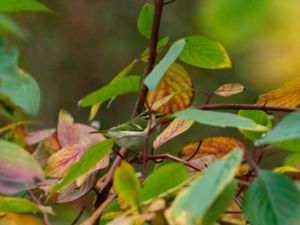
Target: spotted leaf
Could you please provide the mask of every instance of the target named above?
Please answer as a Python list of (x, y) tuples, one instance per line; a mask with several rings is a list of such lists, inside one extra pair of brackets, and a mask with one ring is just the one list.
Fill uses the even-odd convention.
[(179, 64), (174, 63), (163, 76), (154, 92), (149, 92), (147, 99), (148, 103), (155, 106), (155, 104), (163, 99), (168, 98), (166, 102), (158, 107), (156, 106), (155, 110), (161, 113), (167, 114), (176, 112), (185, 109), (189, 107), (191, 103), (193, 95), (192, 86), (192, 81), (190, 76), (186, 69)]

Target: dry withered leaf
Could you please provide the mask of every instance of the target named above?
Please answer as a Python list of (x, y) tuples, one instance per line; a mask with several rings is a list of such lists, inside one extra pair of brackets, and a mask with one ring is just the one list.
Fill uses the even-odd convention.
[(168, 114), (176, 112), (184, 109), (189, 107), (191, 103), (193, 95), (192, 85), (192, 81), (190, 76), (186, 69), (179, 64), (174, 63), (165, 74), (159, 83), (154, 93), (150, 92), (147, 97), (147, 101), (151, 106), (156, 104), (163, 99), (167, 99), (167, 101), (162, 104), (158, 107), (154, 110), (164, 114)]
[(294, 108), (300, 105), (300, 78), (297, 78), (297, 79), (290, 81), (286, 83), (281, 87), (279, 88), (264, 94), (258, 97), (257, 104), (262, 105), (275, 106), (290, 107)]
[(244, 88), (244, 86), (238, 83), (227, 83), (229, 84), (225, 84), (216, 89), (214, 93), (215, 94), (219, 96), (228, 97), (243, 92)]
[[(221, 137), (217, 137), (207, 138), (202, 141), (200, 147), (197, 152), (193, 158), (199, 158), (208, 155), (213, 155), (217, 157), (217, 158), (221, 158), (232, 151), (235, 148), (240, 148), (245, 151), (245, 146), (239, 141), (233, 138), (220, 136)], [(180, 154), (181, 158), (186, 159), (190, 158), (195, 152), (199, 146), (199, 142), (195, 142), (187, 145), (181, 150)]]
[(174, 119), (168, 126), (155, 140), (153, 144), (154, 149), (158, 148), (159, 147), (171, 139), (181, 134), (186, 131), (191, 127), (194, 122), (193, 120), (179, 119)]

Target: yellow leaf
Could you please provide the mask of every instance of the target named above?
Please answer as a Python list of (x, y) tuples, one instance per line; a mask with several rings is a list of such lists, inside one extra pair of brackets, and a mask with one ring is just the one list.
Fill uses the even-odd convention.
[(239, 141), (233, 138), (229, 137), (214, 137), (210, 138), (207, 138), (203, 140), (198, 151), (196, 150), (199, 146), (199, 142), (189, 144), (184, 147), (180, 152), (181, 158), (188, 159), (197, 151), (194, 157), (192, 158), (199, 158), (208, 155), (213, 155), (217, 157), (217, 158), (221, 158), (232, 151), (235, 148), (239, 148), (243, 150), (245, 150), (245, 146)]
[(93, 105), (90, 110), (89, 119), (89, 121), (92, 121), (95, 117), (101, 105), (101, 104), (98, 103), (98, 104)]
[(281, 174), (284, 174), (291, 178), (293, 180), (300, 181), (300, 170), (297, 169), (297, 168), (290, 166), (281, 166), (283, 167), (278, 167), (274, 169), (274, 172)]
[(7, 214), (1, 215), (0, 220), (0, 225), (44, 225), (44, 222), (34, 216), (27, 214), (21, 214), (9, 213)]
[(155, 140), (153, 144), (154, 149), (158, 148), (159, 147), (171, 139), (181, 134), (190, 128), (194, 122), (193, 120), (179, 119), (174, 119), (169, 125)]
[(214, 93), (215, 94), (220, 96), (227, 97), (243, 92), (244, 88), (244, 86), (238, 83), (228, 83), (230, 84), (225, 84), (219, 87)]
[(281, 87), (272, 91), (267, 93), (260, 96), (259, 97), (256, 104), (273, 106), (292, 107), (297, 107), (300, 103), (300, 78), (297, 78), (297, 79), (290, 81), (286, 83)]
[[(185, 109), (189, 107), (191, 103), (193, 95), (192, 86), (192, 82), (191, 78), (189, 74), (185, 69), (185, 68), (178, 64), (174, 63), (165, 74), (159, 83), (154, 93), (150, 92), (147, 97), (147, 101), (150, 106), (155, 106), (155, 111), (157, 111), (164, 114), (168, 114), (176, 112)], [(162, 104), (157, 108), (158, 102), (163, 100), (161, 99), (168, 100)]]

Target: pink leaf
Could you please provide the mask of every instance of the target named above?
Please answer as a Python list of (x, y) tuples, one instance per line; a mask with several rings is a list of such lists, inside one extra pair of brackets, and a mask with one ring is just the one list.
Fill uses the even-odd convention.
[(25, 141), (27, 145), (33, 145), (38, 143), (53, 135), (55, 133), (56, 129), (46, 129), (44, 130), (37, 131), (31, 132), (26, 134)]

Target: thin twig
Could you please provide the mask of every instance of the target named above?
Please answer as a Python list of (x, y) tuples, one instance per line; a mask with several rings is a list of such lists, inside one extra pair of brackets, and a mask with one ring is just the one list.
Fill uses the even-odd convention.
[(249, 164), (255, 172), (255, 174), (256, 176), (259, 172), (259, 167), (257, 163), (253, 158), (251, 153), (247, 150), (244, 151), (245, 155), (245, 156)]
[(240, 211), (226, 211), (225, 214), (241, 214), (244, 212)]
[(76, 217), (71, 224), (72, 225), (74, 225), (78, 222), (82, 215), (86, 207), (86, 205), (85, 203), (81, 209), (80, 209), (79, 213)]
[(202, 141), (199, 141), (199, 142), (195, 150), (191, 156), (187, 159), (185, 160), (188, 161), (189, 161), (193, 159), (198, 153), (201, 147), (202, 143)]
[[(153, 115), (151, 105), (150, 107), (146, 101), (145, 103), (150, 117), (148, 121), (148, 125), (147, 130), (145, 137), (144, 151), (144, 155), (148, 155), (149, 138), (151, 134), (152, 130)], [(143, 169), (142, 174), (145, 179), (147, 175), (147, 163), (148, 159), (149, 158), (145, 157), (143, 159)]]
[[(42, 206), (41, 201), (36, 197), (32, 191), (33, 190), (29, 190), (26, 192), (28, 192), (30, 196), (34, 203), (35, 202), (38, 206)], [(47, 213), (43, 212), (43, 218), (46, 225), (51, 225), (51, 222), (50, 221)]]
[(239, 110), (244, 109), (253, 110), (274, 111), (285, 112), (289, 112), (300, 111), (300, 108), (293, 108), (277, 106), (260, 105), (252, 104), (209, 104), (207, 105), (203, 105), (198, 107), (199, 109), (206, 110)]
[[(197, 165), (191, 162), (189, 162), (183, 159), (177, 157), (168, 153), (164, 153), (162, 154), (157, 154), (146, 156), (147, 157), (149, 158), (147, 159), (168, 159), (173, 161), (180, 162), (193, 169), (197, 171), (201, 171), (205, 169), (205, 167), (200, 167)], [(143, 157), (145, 157), (144, 155)]]
[(105, 208), (116, 198), (116, 194), (113, 194), (107, 198), (101, 205), (101, 206), (96, 209), (90, 218), (80, 225), (94, 225), (102, 213)]

